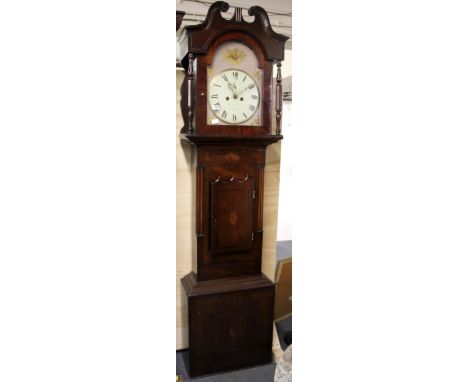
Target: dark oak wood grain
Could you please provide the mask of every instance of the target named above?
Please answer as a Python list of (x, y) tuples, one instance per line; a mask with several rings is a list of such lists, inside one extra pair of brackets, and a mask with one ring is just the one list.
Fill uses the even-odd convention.
[(263, 232), (261, 215), (263, 195), (263, 169), (265, 165), (266, 145), (257, 143), (250, 145), (244, 145), (231, 138), (230, 143), (205, 145), (199, 141), (197, 147), (197, 214), (196, 218), (197, 232), (197, 273), (200, 281), (229, 276), (239, 276), (259, 272), (261, 267), (261, 247)]
[(225, 253), (242, 252), (251, 250), (253, 246), (253, 227), (254, 213), (253, 206), (255, 194), (253, 179), (247, 174), (244, 179), (233, 176), (223, 179), (220, 174), (215, 180), (211, 181), (210, 187), (211, 201), (210, 199), (211, 237), (210, 248), (212, 256), (218, 256)]
[(256, 275), (248, 277), (239, 277), (201, 282), (191, 273), (183, 278), (182, 282), (188, 298), (189, 324), (189, 370), (192, 377), (218, 372), (222, 372), (270, 362), (272, 341), (274, 297), (274, 284), (263, 275)]

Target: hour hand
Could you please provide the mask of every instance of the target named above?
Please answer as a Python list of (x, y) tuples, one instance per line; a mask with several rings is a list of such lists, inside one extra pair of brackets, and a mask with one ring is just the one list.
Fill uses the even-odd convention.
[(230, 89), (233, 95), (233, 97), (235, 100), (238, 96), (236, 85), (233, 83), (228, 82), (228, 86)]
[(228, 86), (231, 91), (234, 97), (235, 91), (233, 85), (233, 83), (232, 85), (229, 81), (228, 84)]
[(237, 98), (239, 93), (237, 92), (237, 88), (235, 82), (233, 85), (234, 91), (234, 95), (233, 95), (235, 99)]
[(230, 89), (233, 95), (233, 97), (235, 100), (238, 96), (236, 85), (229, 82), (228, 81), (228, 86)]

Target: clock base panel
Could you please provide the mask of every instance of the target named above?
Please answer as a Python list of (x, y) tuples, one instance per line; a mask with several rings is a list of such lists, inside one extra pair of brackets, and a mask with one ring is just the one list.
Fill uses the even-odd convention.
[(205, 281), (197, 281), (196, 275), (192, 272), (184, 277), (182, 281), (188, 300), (189, 322), (189, 372), (192, 377), (235, 370), (246, 367), (254, 366), (271, 362), (274, 300), (275, 288), (274, 283), (262, 274)]

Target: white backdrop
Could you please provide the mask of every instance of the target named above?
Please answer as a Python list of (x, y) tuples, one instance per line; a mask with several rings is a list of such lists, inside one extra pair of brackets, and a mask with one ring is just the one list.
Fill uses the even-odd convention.
[[(73, 2), (23, 1), (0, 2), (0, 347), (0, 381), (171, 381), (175, 373), (175, 182), (174, 117), (175, 111), (174, 38), (174, 3), (149, 1), (123, 2), (96, 0)], [(295, 378), (301, 381), (467, 381), (468, 302), (468, 178), (468, 100), (467, 3), (455, 0), (374, 2), (374, 1), (294, 2), (294, 126), (287, 135), (294, 154), (294, 252), (294, 282)]]

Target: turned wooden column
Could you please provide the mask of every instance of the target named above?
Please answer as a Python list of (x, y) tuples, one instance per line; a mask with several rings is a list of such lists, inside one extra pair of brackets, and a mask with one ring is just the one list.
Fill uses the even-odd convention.
[(276, 133), (277, 135), (281, 135), (281, 128), (282, 106), (282, 82), (281, 67), (281, 63), (279, 60), (277, 63), (276, 90), (276, 100), (275, 104), (276, 112)]

